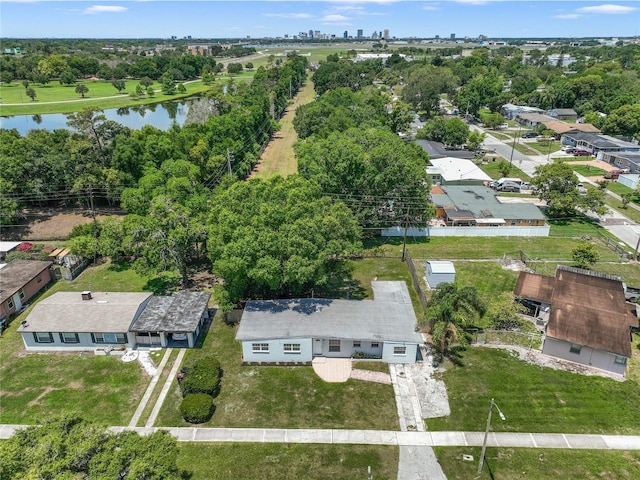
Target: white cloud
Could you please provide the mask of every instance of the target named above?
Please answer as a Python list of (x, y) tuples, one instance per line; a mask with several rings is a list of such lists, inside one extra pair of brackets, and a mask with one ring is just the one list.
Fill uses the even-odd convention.
[(636, 7), (608, 4), (602, 4), (604, 5), (591, 6), (578, 8), (576, 11), (582, 13), (609, 14), (625, 14), (637, 10)]
[(127, 11), (128, 9), (127, 7), (112, 5), (93, 5), (93, 6), (86, 8), (83, 13), (87, 14), (110, 13), (121, 13)]
[(329, 14), (324, 16), (320, 19), (324, 22), (343, 22), (351, 20), (347, 17), (339, 14)]
[(439, 7), (438, 7), (434, 5), (425, 5), (421, 8), (424, 10), (429, 11), (434, 11), (439, 10)]
[(560, 19), (568, 19), (568, 20), (581, 18), (583, 16), (582, 15), (574, 13), (570, 13), (572, 14), (561, 14), (555, 15), (555, 18)]
[(264, 16), (269, 17), (276, 17), (288, 19), (302, 19), (311, 18), (312, 16), (311, 14), (305, 13), (266, 13), (268, 14), (263, 14)]

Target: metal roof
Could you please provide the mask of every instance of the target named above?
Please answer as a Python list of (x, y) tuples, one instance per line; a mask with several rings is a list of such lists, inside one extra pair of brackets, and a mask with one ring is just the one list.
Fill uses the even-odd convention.
[(45, 261), (36, 261), (16, 259), (8, 263), (2, 270), (0, 277), (0, 303), (4, 302), (42, 272), (51, 266), (53, 262)]
[(454, 264), (449, 261), (427, 261), (427, 263), (431, 268), (431, 272), (435, 274), (454, 274), (456, 273)]
[(472, 212), (474, 217), (478, 219), (484, 218), (488, 218), (512, 220), (546, 220), (546, 218), (538, 207), (530, 203), (502, 203), (498, 201), (496, 192), (487, 187), (481, 186), (450, 186), (446, 185), (442, 187), (453, 204), (459, 210), (467, 210)]
[(36, 304), (26, 319), (26, 323), (19, 327), (18, 332), (71, 332), (86, 333), (97, 332), (118, 333), (127, 332), (132, 322), (141, 312), (152, 293), (92, 292), (91, 293), (92, 300), (83, 300), (81, 292), (58, 292), (42, 300)]
[(284, 300), (268, 300), (250, 301), (246, 304), (236, 336), (236, 340), (242, 341), (299, 338), (325, 338), (373, 341), (391, 341), (415, 343), (422, 343), (422, 336), (415, 331), (417, 321), (406, 284), (398, 281), (373, 281), (372, 285), (374, 292), (374, 300), (340, 300), (308, 298)]
[(195, 331), (203, 313), (208, 307), (208, 302), (211, 296), (209, 292), (193, 292), (181, 291), (169, 296), (155, 297), (151, 299), (141, 314), (131, 326), (130, 331), (137, 332), (161, 332), (186, 333)]
[(0, 252), (5, 253), (12, 251), (14, 249), (22, 243), (22, 242), (1, 241), (0, 242)]
[(439, 175), (447, 182), (462, 181), (466, 180), (471, 181), (492, 181), (491, 177), (481, 170), (473, 161), (469, 160), (451, 157), (446, 157), (442, 158), (430, 158), (431, 166), (426, 167), (428, 175)]

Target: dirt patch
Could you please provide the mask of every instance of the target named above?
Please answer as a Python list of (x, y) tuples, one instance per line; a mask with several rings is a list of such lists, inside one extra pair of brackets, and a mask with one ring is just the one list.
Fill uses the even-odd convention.
[(55, 388), (51, 387), (46, 387), (36, 398), (27, 403), (28, 408), (29, 407), (33, 407), (39, 404), (40, 401), (43, 397), (56, 390)]
[[(93, 221), (91, 211), (83, 209), (78, 209), (25, 209), (21, 211), (22, 221), (18, 226), (7, 228), (3, 227), (0, 233), (1, 240), (25, 240), (34, 241), (63, 240), (67, 238), (74, 226), (89, 223)], [(102, 220), (108, 216), (117, 215), (124, 215), (125, 213), (117, 208), (109, 211), (101, 210), (100, 214), (96, 216), (97, 220)]]
[(594, 167), (599, 168), (608, 172), (608, 171), (619, 170), (619, 168), (606, 162), (598, 160), (591, 160), (587, 161), (576, 161), (566, 162), (567, 164), (572, 165), (586, 165)]

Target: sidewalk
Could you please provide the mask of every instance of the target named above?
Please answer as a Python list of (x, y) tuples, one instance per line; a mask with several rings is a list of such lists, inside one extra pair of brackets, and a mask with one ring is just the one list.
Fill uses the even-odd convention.
[[(275, 443), (363, 444), (376, 445), (420, 446), (482, 446), (484, 432), (457, 432), (451, 431), (429, 432), (408, 432), (377, 430), (296, 429), (224, 428), (207, 428), (187, 427), (183, 428), (129, 427), (110, 427), (113, 432), (132, 430), (144, 435), (160, 430), (168, 430), (178, 441), (187, 442)], [(619, 450), (640, 450), (640, 436), (611, 435), (489, 432), (487, 445), (493, 447), (580, 449)], [(0, 425), (0, 439), (7, 439), (18, 429), (27, 427), (27, 425)]]

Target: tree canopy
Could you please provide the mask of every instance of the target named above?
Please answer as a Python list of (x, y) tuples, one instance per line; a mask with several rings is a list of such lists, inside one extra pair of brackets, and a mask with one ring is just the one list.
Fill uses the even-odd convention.
[(228, 308), (245, 298), (274, 298), (291, 295), (298, 296), (305, 294), (313, 287), (325, 285), (333, 272), (339, 271), (344, 259), (360, 251), (360, 228), (348, 208), (341, 202), (335, 202), (323, 195), (321, 186), (296, 175), (285, 178), (277, 176), (267, 180), (254, 179), (235, 183), (228, 188), (218, 190), (211, 202), (211, 212), (208, 222), (208, 250), (214, 273), (225, 280), (217, 293), (221, 308)]
[(10, 438), (0, 442), (0, 477), (7, 480), (37, 479), (44, 480), (88, 478), (135, 479), (144, 479), (171, 480), (182, 477), (177, 465), (178, 447), (175, 439), (167, 431), (159, 431), (146, 436), (141, 436), (134, 432), (128, 431), (117, 433), (108, 432), (104, 427), (94, 424), (72, 415), (68, 415), (52, 420), (45, 420), (41, 426), (32, 426), (18, 432)]

